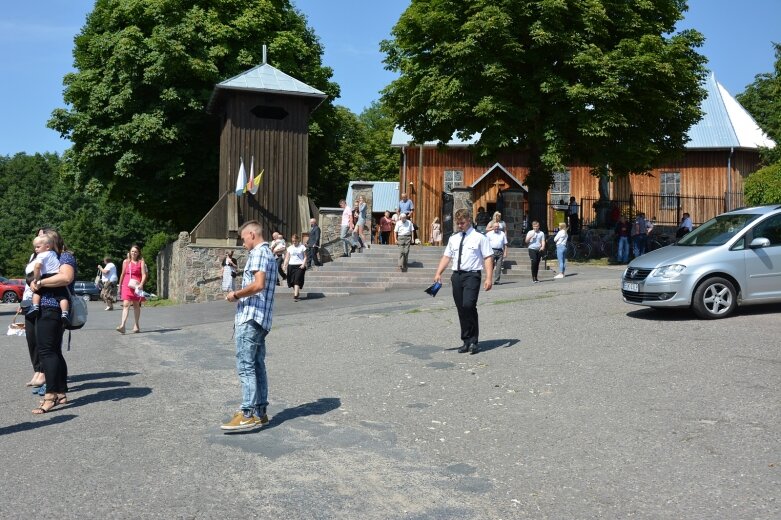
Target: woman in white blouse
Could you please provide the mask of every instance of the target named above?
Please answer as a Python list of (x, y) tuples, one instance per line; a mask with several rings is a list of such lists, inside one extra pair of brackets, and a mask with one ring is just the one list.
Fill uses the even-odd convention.
[(298, 235), (294, 234), (291, 238), (292, 244), (287, 248), (283, 268), (286, 271), (288, 287), (294, 290), (293, 301), (299, 301), (300, 293), (300, 289), (304, 286), (306, 263), (306, 246), (300, 243)]

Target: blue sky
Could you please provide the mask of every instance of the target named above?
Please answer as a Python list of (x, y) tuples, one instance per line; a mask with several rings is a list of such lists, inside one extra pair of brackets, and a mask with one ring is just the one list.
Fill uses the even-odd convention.
[[(73, 38), (84, 24), (85, 17), (94, 4), (93, 0), (4, 1), (0, 30), (0, 155), (12, 155), (18, 152), (61, 152), (70, 145), (45, 126), (52, 110), (62, 106), (62, 77), (72, 69), (72, 52)], [(409, 4), (409, 0), (291, 0), (308, 19), (325, 48), (323, 63), (334, 70), (334, 80), (341, 85), (342, 97), (336, 102), (358, 113), (379, 97), (378, 91), (395, 77), (383, 68), (378, 43), (388, 36), (398, 17)], [(710, 60), (708, 65), (722, 84), (735, 96), (754, 80), (754, 75), (773, 71), (774, 54), (771, 41), (781, 42), (781, 0), (690, 0), (686, 19), (680, 24), (681, 28), (696, 28), (706, 36), (706, 44), (700, 51)]]

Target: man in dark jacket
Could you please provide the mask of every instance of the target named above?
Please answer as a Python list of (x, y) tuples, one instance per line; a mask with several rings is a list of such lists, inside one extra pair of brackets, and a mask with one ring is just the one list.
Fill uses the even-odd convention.
[(306, 243), (307, 251), (307, 268), (311, 268), (313, 261), (315, 266), (323, 266), (319, 256), (319, 246), (321, 235), (321, 231), (315, 218), (310, 218), (310, 226), (309, 237)]

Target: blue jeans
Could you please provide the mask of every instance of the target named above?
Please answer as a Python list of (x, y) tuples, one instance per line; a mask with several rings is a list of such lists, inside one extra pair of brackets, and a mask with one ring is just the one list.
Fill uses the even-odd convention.
[(629, 259), (629, 237), (621, 236), (620, 238), (619, 236), (617, 258), (618, 262), (623, 263), (627, 263)]
[(563, 274), (566, 268), (566, 245), (557, 245), (556, 250), (559, 267), (559, 272)]
[(638, 257), (645, 254), (647, 246), (647, 234), (640, 234), (632, 237), (633, 241), (633, 248), (634, 256)]
[(241, 410), (246, 411), (256, 410), (259, 416), (263, 415), (268, 404), (268, 388), (265, 361), (265, 339), (269, 331), (262, 328), (256, 321), (248, 321), (236, 327), (235, 331), (237, 372), (242, 386), (242, 397)]
[(350, 256), (352, 247), (354, 244), (350, 230), (348, 225), (342, 225), (340, 229), (340, 237), (343, 243), (344, 256)]

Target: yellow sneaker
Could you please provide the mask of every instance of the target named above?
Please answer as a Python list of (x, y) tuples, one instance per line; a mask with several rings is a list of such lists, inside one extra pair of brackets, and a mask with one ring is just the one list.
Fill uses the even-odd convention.
[(240, 410), (235, 413), (230, 421), (221, 425), (221, 429), (231, 431), (251, 429), (262, 425), (261, 419), (254, 415), (246, 416), (243, 411)]

